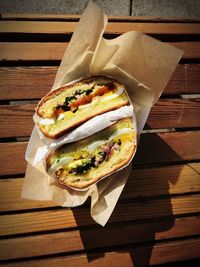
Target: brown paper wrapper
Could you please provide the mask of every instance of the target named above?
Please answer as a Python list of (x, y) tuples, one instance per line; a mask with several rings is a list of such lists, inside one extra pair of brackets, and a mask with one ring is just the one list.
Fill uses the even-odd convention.
[[(150, 110), (161, 94), (177, 65), (183, 53), (182, 51), (152, 38), (139, 32), (128, 32), (112, 40), (107, 40), (102, 37), (107, 24), (107, 18), (103, 12), (94, 4), (90, 3), (81, 18), (70, 42), (67, 48), (57, 73), (55, 81), (52, 90), (75, 79), (88, 76), (101, 74), (110, 76), (118, 80), (124, 84), (134, 107), (138, 132), (140, 134), (146, 121)], [(131, 172), (131, 164), (126, 168), (91, 186), (87, 191), (79, 192), (65, 188), (57, 184), (54, 179), (46, 175), (28, 163), (25, 179), (22, 192), (22, 198), (37, 200), (52, 200), (64, 207), (74, 207), (83, 204), (90, 195), (91, 197), (91, 215), (96, 222), (104, 226), (108, 220), (114, 208)], [(29, 142), (37, 149), (43, 145), (40, 141), (35, 128)]]

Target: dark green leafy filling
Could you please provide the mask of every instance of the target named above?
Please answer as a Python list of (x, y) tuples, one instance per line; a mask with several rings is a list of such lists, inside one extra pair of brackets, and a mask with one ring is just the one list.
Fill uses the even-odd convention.
[[(69, 96), (65, 98), (65, 102), (61, 105), (58, 105), (55, 109), (59, 111), (70, 111), (71, 107), (70, 109), (70, 103), (74, 100), (78, 99), (79, 96), (84, 94), (87, 95), (91, 94), (93, 91), (93, 89), (87, 89), (85, 90), (76, 90), (73, 94), (72, 96)], [(72, 110), (73, 114), (74, 113), (78, 110), (78, 106), (77, 108)]]
[(89, 169), (98, 167), (101, 163), (109, 159), (111, 156), (113, 150), (120, 150), (121, 141), (119, 139), (118, 143), (112, 141), (106, 144), (107, 145), (103, 147), (103, 150), (98, 152), (98, 155), (96, 155), (89, 157), (82, 162), (82, 164), (73, 169), (70, 170), (69, 173), (77, 174), (81, 174), (88, 171)]

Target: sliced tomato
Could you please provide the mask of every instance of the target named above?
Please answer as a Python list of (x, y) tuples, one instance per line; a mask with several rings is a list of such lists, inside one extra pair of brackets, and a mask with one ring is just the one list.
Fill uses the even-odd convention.
[(54, 116), (58, 117), (60, 114), (65, 112), (65, 110), (61, 107), (59, 107), (55, 109), (54, 112)]
[(85, 96), (78, 99), (70, 103), (70, 108), (73, 109), (82, 105), (83, 105), (87, 104), (91, 102), (93, 97), (92, 94), (91, 95)]

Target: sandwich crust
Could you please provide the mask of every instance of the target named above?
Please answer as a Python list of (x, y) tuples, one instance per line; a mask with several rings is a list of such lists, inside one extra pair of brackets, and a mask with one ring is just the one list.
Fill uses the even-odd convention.
[[(129, 162), (133, 155), (136, 149), (136, 133), (132, 128), (132, 122), (130, 118), (120, 119), (115, 125), (112, 125), (105, 129), (95, 134), (90, 137), (80, 141), (76, 142), (74, 148), (71, 145), (71, 149), (68, 145), (63, 146), (66, 148), (60, 148), (56, 151), (50, 153), (46, 160), (46, 167), (48, 171), (52, 164), (51, 159), (57, 155), (58, 151), (66, 151), (67, 149), (72, 151), (77, 148), (86, 146), (95, 140), (95, 136), (99, 137), (97, 139), (103, 135), (105, 135), (105, 132), (115, 128), (118, 129), (128, 128), (132, 129), (132, 131), (128, 139), (121, 139), (121, 144), (120, 151), (116, 151), (114, 150), (111, 157), (103, 162), (96, 168), (91, 168), (88, 172), (80, 174), (74, 174), (74, 177), (76, 177), (75, 181), (70, 180), (71, 173), (67, 175), (63, 175), (60, 173), (54, 174), (55, 177), (60, 184), (76, 189), (84, 189), (100, 180), (104, 177), (110, 175), (124, 166)], [(120, 126), (121, 128), (117, 127)]]
[[(47, 126), (43, 125), (36, 121), (36, 123), (43, 134), (47, 137), (51, 139), (56, 139), (68, 132), (69, 132), (78, 126), (90, 119), (96, 116), (109, 111), (117, 109), (121, 107), (129, 104), (129, 100), (124, 90), (123, 94), (125, 95), (115, 102), (111, 101), (106, 101), (110, 103), (105, 103), (105, 105), (101, 103), (97, 105), (94, 109), (87, 112), (83, 110), (77, 112), (78, 117), (77, 118), (73, 120), (73, 116), (75, 118), (76, 114), (72, 115), (72, 119), (64, 118), (65, 124), (60, 125)], [(114, 82), (118, 87), (123, 86), (121, 83), (114, 79), (109, 77), (98, 75), (100, 76), (93, 76), (79, 81), (69, 85), (63, 86), (49, 93), (41, 100), (36, 109), (36, 114), (41, 118), (46, 118), (42, 112), (42, 108), (45, 103), (50, 100), (58, 96), (65, 91), (69, 90), (72, 92), (74, 87), (80, 84), (85, 84), (97, 81), (99, 80), (107, 82)], [(52, 131), (52, 127), (54, 127), (53, 129)]]

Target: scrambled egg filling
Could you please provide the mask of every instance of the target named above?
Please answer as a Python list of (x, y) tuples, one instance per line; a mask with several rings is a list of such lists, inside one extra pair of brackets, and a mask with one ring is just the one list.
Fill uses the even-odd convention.
[(76, 150), (70, 153), (65, 151), (57, 151), (51, 159), (51, 165), (48, 169), (48, 172), (56, 175), (57, 177), (64, 176), (66, 177), (68, 174), (76, 176), (77, 175), (83, 174), (87, 172), (92, 168), (96, 168), (100, 165), (105, 161), (109, 161), (113, 154), (120, 152), (121, 146), (123, 142), (132, 141), (133, 137), (133, 129), (129, 128), (122, 128), (124, 129), (119, 129), (105, 139), (96, 141), (89, 145)]

